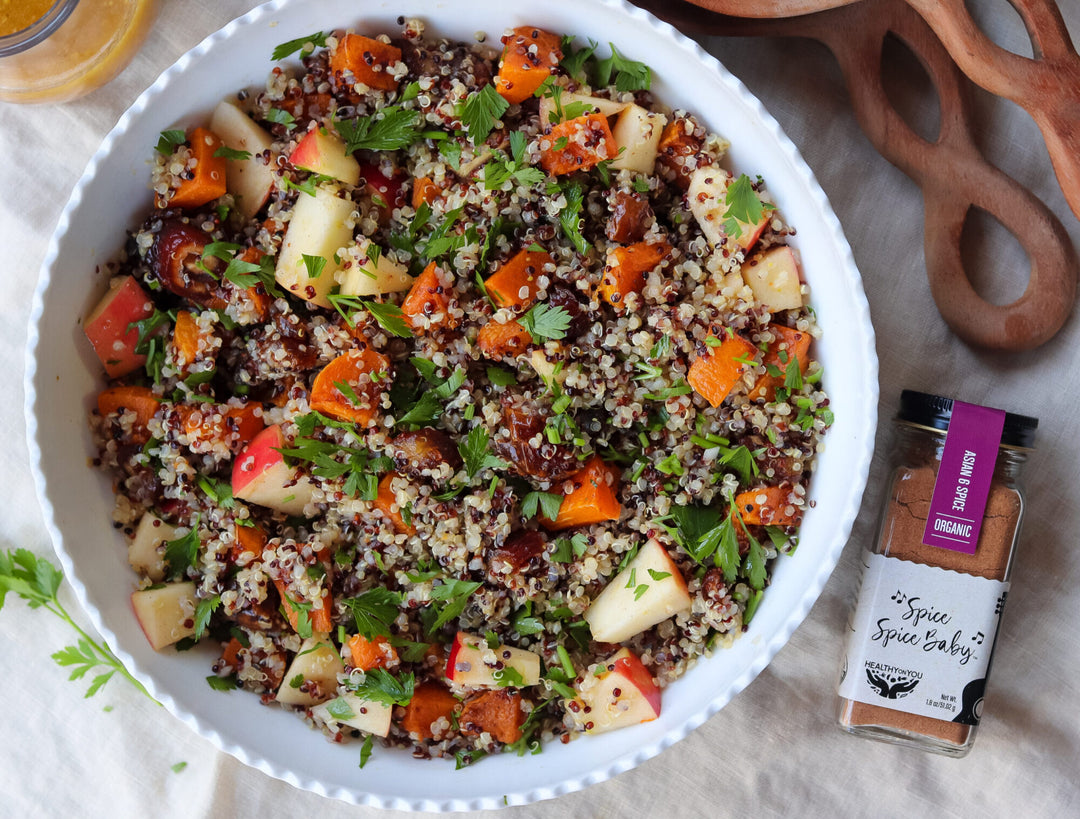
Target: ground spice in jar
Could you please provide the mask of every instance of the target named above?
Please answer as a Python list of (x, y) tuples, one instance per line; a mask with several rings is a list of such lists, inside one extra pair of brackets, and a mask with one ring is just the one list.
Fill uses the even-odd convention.
[[(898, 419), (897, 463), (886, 499), (875, 546), (864, 554), (865, 573), (851, 627), (840, 690), (839, 723), (848, 732), (961, 757), (970, 749), (981, 713), (983, 693), (1024, 507), (1023, 497), (1016, 480), (1034, 436), (1037, 420), (905, 390)], [(975, 427), (961, 432), (960, 424)]]

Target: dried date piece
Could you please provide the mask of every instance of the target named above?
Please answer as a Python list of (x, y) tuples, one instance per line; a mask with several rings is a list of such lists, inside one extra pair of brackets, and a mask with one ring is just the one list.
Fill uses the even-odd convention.
[(448, 465), (456, 472), (462, 465), (462, 458), (450, 437), (442, 431), (432, 428), (425, 428), (414, 431), (401, 433), (394, 438), (391, 444), (392, 454), (396, 469), (413, 477), (420, 477), (444, 464)]
[(157, 232), (147, 257), (154, 276), (164, 289), (175, 295), (207, 308), (218, 310), (226, 308), (228, 301), (228, 290), (219, 278), (223, 265), (216, 257), (203, 257), (206, 246), (211, 243), (211, 237), (201, 229), (178, 219), (166, 219)]
[(580, 468), (573, 449), (567, 445), (550, 443), (544, 434), (546, 415), (541, 407), (527, 403), (518, 397), (508, 396), (503, 399), (503, 433), (496, 435), (491, 443), (494, 453), (508, 463), (511, 470), (523, 477), (550, 481), (563, 479)]
[(505, 583), (511, 587), (516, 587), (521, 576), (533, 573), (543, 565), (543, 555), (546, 548), (545, 538), (538, 532), (529, 530), (520, 530), (509, 535), (501, 545), (491, 547), (487, 554), (488, 575), (493, 581)]
[(654, 215), (648, 201), (639, 194), (618, 191), (609, 200), (610, 215), (605, 230), (607, 237), (614, 242), (629, 244), (642, 240), (654, 220)]

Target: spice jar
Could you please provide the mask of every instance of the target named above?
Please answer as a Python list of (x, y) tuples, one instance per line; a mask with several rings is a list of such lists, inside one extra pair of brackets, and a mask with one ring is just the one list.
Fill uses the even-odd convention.
[(918, 392), (903, 391), (897, 422), (895, 462), (874, 546), (863, 553), (864, 572), (850, 624), (839, 689), (839, 724), (850, 733), (957, 757), (969, 752), (982, 711), (983, 695), (1025, 505), (1018, 478), (1033, 443), (1037, 419)]
[(152, 23), (156, 0), (0, 0), (0, 102), (62, 102), (81, 96), (108, 82), (126, 66), (141, 45)]

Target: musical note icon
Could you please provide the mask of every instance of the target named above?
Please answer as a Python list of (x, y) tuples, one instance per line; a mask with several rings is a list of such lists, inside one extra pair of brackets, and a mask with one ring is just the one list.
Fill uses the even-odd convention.
[(1003, 592), (999, 597), (996, 602), (995, 611), (994, 610), (995, 615), (999, 615), (1002, 611), (1004, 607), (1007, 596), (1007, 592)]
[(972, 638), (972, 642), (976, 642), (977, 645), (981, 645), (983, 643), (985, 635), (980, 631)]
[(895, 602), (901, 603), (901, 604), (905, 601), (906, 597), (900, 589), (890, 598)]

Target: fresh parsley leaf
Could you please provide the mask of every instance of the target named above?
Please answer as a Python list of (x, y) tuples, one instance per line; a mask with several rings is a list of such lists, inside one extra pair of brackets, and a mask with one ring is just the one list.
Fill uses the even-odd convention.
[(373, 750), (374, 734), (367, 734), (361, 747), (359, 766), (360, 769), (363, 769), (371, 757)]
[(412, 338), (413, 334), (411, 328), (406, 322), (401, 308), (395, 304), (375, 302), (370, 300), (363, 300), (354, 296), (346, 296), (338, 294), (330, 294), (328, 298), (334, 307), (350, 326), (355, 326), (354, 313), (361, 308), (367, 310), (383, 329), (392, 335), (404, 338)]
[(458, 444), (458, 450), (462, 457), (468, 478), (471, 482), (475, 476), (486, 468), (497, 469), (505, 469), (507, 465), (499, 458), (491, 454), (489, 450), (489, 436), (486, 430), (481, 426), (477, 426), (470, 430), (465, 440)]
[(565, 338), (566, 332), (569, 327), (571, 319), (569, 312), (561, 306), (554, 306), (544, 303), (537, 303), (519, 319), (522, 324), (532, 337), (535, 343), (542, 343), (545, 339), (558, 340)]
[(398, 614), (402, 601), (401, 594), (382, 587), (375, 587), (352, 598), (345, 598), (341, 601), (352, 611), (358, 633), (370, 641), (379, 636), (389, 637), (391, 633), (391, 626)]
[(422, 120), (418, 111), (403, 109), (399, 106), (388, 106), (381, 110), (381, 117), (375, 115), (347, 120), (334, 120), (334, 126), (346, 143), (346, 153), (350, 154), (361, 149), (377, 151), (392, 151), (405, 149), (421, 137)]
[(272, 61), (279, 61), (298, 51), (302, 54), (309, 54), (317, 48), (326, 47), (326, 40), (327, 36), (324, 32), (320, 31), (314, 34), (288, 41), (277, 45), (272, 52)]
[(728, 468), (739, 476), (740, 483), (745, 484), (749, 483), (752, 477), (760, 474), (752, 452), (744, 445), (731, 448), (721, 447), (722, 454), (717, 463)]
[(535, 517), (538, 511), (542, 512), (543, 517), (549, 520), (555, 520), (565, 497), (562, 493), (554, 493), (531, 491), (526, 494), (522, 501), (522, 516), (527, 519)]
[(803, 379), (799, 361), (797, 356), (793, 356), (788, 364), (786, 368), (784, 380), (784, 387), (791, 395), (802, 391), (803, 385)]
[(440, 155), (455, 172), (459, 172), (462, 152), (462, 146), (459, 142), (452, 140), (447, 140), (439, 143), (438, 150)]
[(479, 146), (486, 140), (494, 127), (494, 123), (509, 109), (509, 103), (498, 92), (492, 83), (483, 88), (470, 94), (459, 107), (458, 116), (465, 127), (473, 144)]
[(609, 43), (612, 53), (610, 57), (596, 62), (596, 84), (603, 87), (612, 84), (612, 77), (614, 73), (614, 83), (618, 92), (649, 90), (651, 83), (651, 72), (648, 66), (643, 63), (629, 59), (619, 53), (614, 44)]
[(171, 578), (182, 577), (186, 574), (187, 570), (195, 565), (199, 548), (201, 544), (198, 534), (198, 527), (196, 523), (188, 533), (178, 538), (165, 542), (165, 561), (168, 567), (168, 572), (167, 576)]
[(492, 676), (499, 687), (524, 687), (525, 680), (522, 674), (516, 669), (510, 666), (506, 666), (495, 671)]
[(487, 367), (487, 377), (490, 383), (496, 386), (512, 386), (518, 383), (516, 374), (500, 367), (492, 366)]
[(599, 44), (590, 39), (588, 46), (575, 50), (573, 46), (573, 37), (563, 35), (561, 47), (564, 56), (560, 62), (560, 67), (571, 77), (580, 82), (586, 80), (585, 69), (585, 64), (594, 53)]
[(745, 174), (742, 174), (728, 185), (725, 194), (724, 230), (727, 235), (733, 238), (739, 238), (743, 233), (742, 225), (755, 225), (762, 219), (766, 209), (772, 209), (772, 207), (763, 203), (758, 196), (749, 177)]
[(175, 773), (180, 773), (187, 768), (188, 762), (183, 761), (174, 764), (169, 768)]
[(239, 683), (235, 675), (230, 675), (226, 677), (219, 677), (215, 675), (206, 677), (206, 681), (213, 690), (220, 691), (233, 691), (239, 687)]
[(57, 596), (63, 577), (62, 572), (46, 559), (38, 557), (27, 549), (0, 551), (0, 609), (2, 609), (7, 593), (12, 592), (33, 609), (43, 608), (66, 622), (79, 636), (76, 646), (68, 646), (52, 655), (52, 659), (60, 666), (74, 666), (68, 679), (75, 680), (82, 678), (93, 668), (103, 666), (108, 669), (94, 677), (84, 696), (88, 698), (97, 693), (118, 671), (149, 698), (153, 699), (143, 686), (123, 666), (106, 643), (93, 640), (71, 617)]
[(463, 612), (471, 596), (483, 585), (479, 582), (458, 580), (454, 579), (444, 579), (442, 584), (435, 586), (431, 592), (431, 598), (433, 602), (443, 604), (432, 608), (438, 612), (434, 620), (428, 628), (428, 632), (432, 633), (445, 624), (457, 619)]
[(563, 188), (563, 192), (566, 202), (558, 217), (562, 230), (567, 239), (571, 242), (579, 253), (584, 254), (588, 251), (589, 245), (582, 235), (581, 230), (581, 212), (583, 207), (584, 197), (583, 191), (580, 185), (576, 183), (571, 183)]
[(302, 254), (302, 258), (309, 277), (313, 279), (318, 278), (322, 273), (326, 265), (327, 261), (324, 257), (306, 254)]
[(425, 391), (405, 413), (395, 419), (395, 426), (403, 429), (409, 427), (421, 427), (429, 425), (440, 417), (444, 410), (442, 403), (432, 391)]
[(183, 130), (175, 129), (161, 131), (156, 149), (160, 153), (166, 156), (171, 156), (175, 151), (178, 146), (183, 145), (187, 142), (186, 134)]
[(286, 129), (291, 131), (296, 127), (295, 118), (289, 112), (276, 108), (270, 108), (266, 113), (265, 120), (277, 124), (285, 126)]
[(352, 719), (357, 715), (344, 697), (338, 696), (326, 704), (327, 713), (335, 720), (342, 721)]
[(195, 614), (195, 631), (193, 637), (197, 641), (203, 636), (213, 613), (220, 607), (221, 601), (220, 595), (214, 595), (210, 597), (201, 599), (197, 603)]
[(213, 155), (215, 157), (222, 157), (232, 161), (242, 161), (250, 159), (252, 154), (248, 151), (233, 149), (223, 144), (223, 145), (216, 149)]

